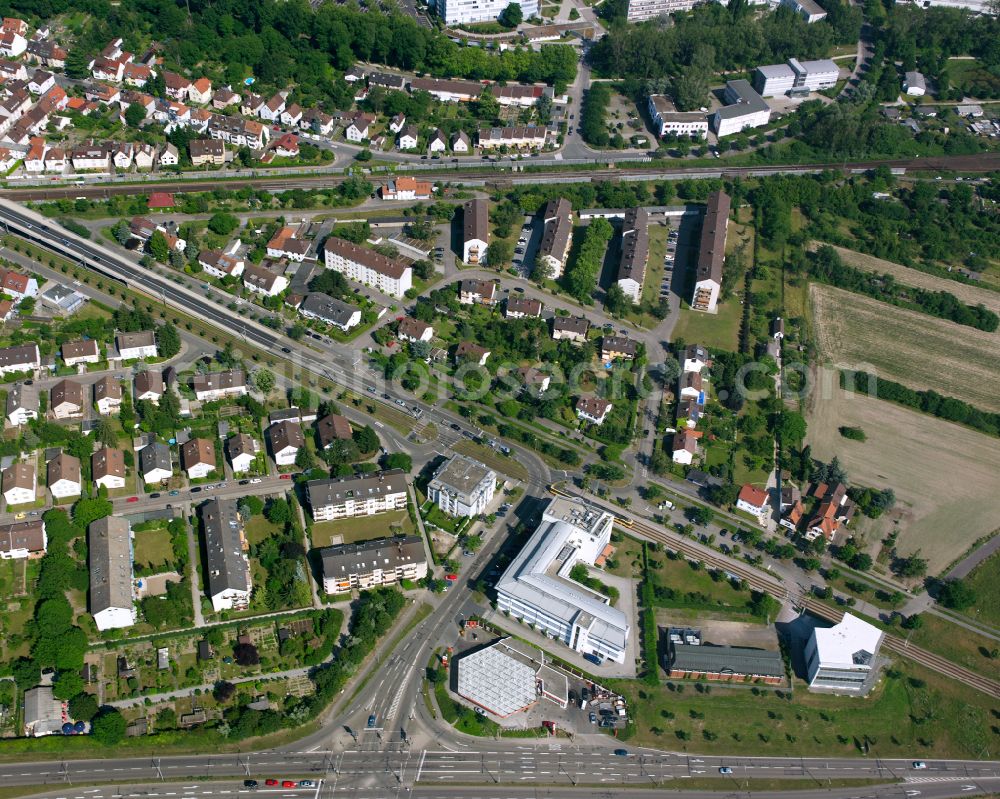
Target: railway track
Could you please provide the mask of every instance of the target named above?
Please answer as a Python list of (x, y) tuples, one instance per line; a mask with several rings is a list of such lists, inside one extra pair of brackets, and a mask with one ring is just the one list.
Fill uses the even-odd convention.
[[(614, 514), (619, 525), (643, 538), (659, 543), (689, 558), (704, 562), (707, 566), (733, 575), (747, 582), (752, 589), (770, 594), (780, 601), (792, 600), (795, 605), (818, 617), (837, 624), (842, 620), (844, 613), (808, 596), (796, 596), (778, 579), (704, 548), (682, 537), (669, 533), (638, 518), (626, 515), (612, 506), (599, 500), (552, 486), (548, 489), (555, 495), (582, 500), (602, 506)], [(906, 640), (885, 632), (882, 646), (889, 651), (907, 658), (923, 666), (996, 698), (1000, 698), (1000, 683), (956, 664), (939, 655), (910, 644)]]
[[(829, 170), (850, 173), (882, 166), (921, 171), (949, 170), (982, 173), (1000, 169), (1000, 153), (984, 153), (973, 156), (944, 156), (932, 158), (897, 159), (791, 165), (730, 166), (690, 167), (660, 161), (616, 167), (596, 158), (588, 163), (605, 166), (600, 169), (546, 169), (544, 165), (527, 163), (525, 171), (515, 172), (509, 169), (418, 168), (398, 170), (401, 174), (448, 181), (477, 180), (493, 183), (507, 183), (516, 178), (537, 177), (539, 181), (556, 182), (588, 178), (601, 181), (648, 175), (653, 180), (662, 175), (698, 178), (722, 176), (728, 178), (797, 172), (815, 172)], [(250, 188), (272, 191), (335, 186), (353, 176), (343, 173), (326, 172), (317, 174), (266, 175), (233, 179), (179, 179), (137, 183), (65, 184), (49, 186), (0, 187), (0, 197), (17, 201), (50, 200), (71, 197), (103, 198), (119, 194), (146, 195), (155, 192), (181, 193), (207, 191), (220, 188), (230, 190)], [(363, 176), (375, 183), (389, 180), (398, 173), (370, 173)]]

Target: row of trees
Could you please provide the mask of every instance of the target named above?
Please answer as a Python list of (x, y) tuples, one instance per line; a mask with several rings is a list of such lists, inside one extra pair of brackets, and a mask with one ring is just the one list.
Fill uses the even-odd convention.
[(581, 303), (590, 304), (600, 275), (606, 251), (613, 234), (613, 228), (606, 219), (600, 218), (592, 221), (585, 232), (575, 259), (567, 268), (562, 280), (564, 288)]

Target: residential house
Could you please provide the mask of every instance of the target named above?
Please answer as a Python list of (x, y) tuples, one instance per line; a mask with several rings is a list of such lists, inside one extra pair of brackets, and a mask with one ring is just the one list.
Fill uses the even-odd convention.
[(472, 342), (466, 341), (462, 341), (457, 346), (455, 350), (455, 364), (467, 363), (474, 363), (480, 366), (484, 366), (491, 354), (491, 351)]
[(315, 522), (366, 516), (393, 510), (405, 510), (408, 496), (405, 474), (402, 470), (395, 469), (381, 472), (339, 478), (316, 480), (306, 482), (306, 494)]
[(543, 308), (542, 302), (534, 299), (510, 296), (507, 300), (505, 306), (505, 318), (509, 319), (530, 318), (540, 318)]
[(524, 366), (517, 369), (515, 373), (522, 388), (522, 390), (531, 392), (536, 395), (544, 393), (550, 387), (551, 381), (551, 376), (531, 366)]
[(0, 54), (9, 58), (16, 58), (25, 52), (27, 48), (27, 41), (25, 37), (13, 31), (3, 31), (0, 35)]
[(319, 292), (310, 292), (298, 308), (299, 313), (306, 318), (316, 319), (346, 332), (361, 323), (361, 312), (359, 308)]
[(208, 104), (212, 99), (212, 83), (207, 77), (201, 77), (190, 84), (188, 88), (187, 100), (192, 103), (200, 105)]
[(676, 433), (673, 438), (672, 457), (673, 462), (683, 465), (691, 465), (693, 459), (698, 453), (698, 442), (699, 434), (692, 430), (687, 429), (683, 429)]
[(40, 364), (40, 356), (37, 344), (29, 343), (0, 349), (0, 375), (4, 375), (19, 372), (29, 372), (39, 368)]
[(22, 383), (17, 383), (8, 390), (5, 411), (8, 422), (13, 426), (18, 427), (26, 424), (33, 419), (37, 419), (40, 406), (38, 389), (33, 385), (26, 385)]
[(119, 449), (104, 446), (92, 455), (91, 460), (92, 477), (96, 486), (103, 486), (110, 490), (125, 488), (126, 482), (126, 470), (124, 452)]
[(406, 316), (400, 320), (397, 330), (397, 336), (400, 340), (410, 342), (422, 341), (423, 342), (430, 342), (434, 335), (434, 330), (431, 325), (412, 317)]
[(56, 85), (55, 76), (51, 73), (44, 70), (36, 70), (30, 79), (28, 84), (28, 88), (31, 93), (37, 95), (42, 95), (49, 91)]
[(221, 250), (201, 250), (198, 256), (198, 263), (207, 274), (220, 279), (230, 276), (239, 277), (245, 269), (245, 260), (232, 252), (225, 252)]
[(408, 262), (397, 258), (389, 258), (372, 250), (334, 236), (329, 236), (324, 245), (325, 267), (340, 272), (350, 279), (374, 287), (383, 293), (400, 299), (412, 286), (412, 268)]
[(465, 132), (460, 130), (452, 134), (451, 141), (451, 145), (452, 151), (456, 154), (467, 154), (471, 152), (472, 148), (472, 144), (469, 136)]
[(212, 106), (217, 110), (222, 111), (230, 106), (241, 103), (241, 96), (232, 90), (231, 87), (227, 86), (220, 89), (215, 92), (212, 99)]
[(78, 172), (92, 170), (106, 171), (109, 166), (109, 151), (106, 145), (95, 143), (91, 141), (86, 141), (79, 146), (70, 150), (70, 159), (74, 169)]
[(296, 134), (290, 133), (285, 133), (276, 140), (272, 146), (276, 156), (288, 158), (296, 158), (300, 155), (299, 138)]
[(300, 262), (304, 261), (310, 249), (310, 240), (298, 237), (299, 230), (291, 226), (284, 226), (278, 229), (267, 244), (267, 255), (271, 258), (285, 258), (291, 261)]
[(299, 450), (306, 445), (300, 424), (286, 420), (271, 425), (267, 430), (272, 456), (279, 467), (294, 465)]
[(638, 350), (638, 345), (635, 341), (622, 336), (612, 336), (606, 335), (602, 337), (601, 346), (601, 359), (606, 363), (616, 360), (632, 360), (636, 357)]
[(0, 560), (38, 558), (44, 556), (47, 546), (47, 538), (44, 520), (38, 519), (30, 521), (15, 523), (0, 527)]
[(173, 72), (164, 70), (163, 75), (166, 92), (168, 97), (179, 102), (184, 102), (188, 99), (188, 95), (191, 87), (191, 81), (184, 77)]
[(138, 620), (134, 600), (133, 577), (133, 548), (130, 522), (123, 516), (107, 516), (91, 523), (88, 529), (88, 559), (90, 566), (89, 599), (90, 610), (99, 631), (132, 626)]
[(439, 129), (436, 128), (429, 141), (428, 148), (431, 153), (439, 153), (447, 151), (447, 138), (443, 132)]
[(159, 162), (160, 166), (175, 166), (179, 164), (179, 153), (177, 149), (173, 144), (167, 143), (159, 153)]
[(683, 399), (689, 399), (703, 402), (704, 392), (704, 381), (701, 372), (682, 372), (679, 378), (679, 387), (678, 396)]
[(543, 126), (516, 126), (512, 127), (496, 127), (489, 129), (479, 129), (477, 136), (478, 147), (484, 151), (503, 148), (514, 149), (539, 150), (544, 147), (547, 141), (548, 129)]
[(79, 496), (82, 490), (82, 474), (80, 459), (61, 451), (60, 454), (50, 460), (47, 465), (47, 484), (53, 498), (57, 499)]
[(915, 71), (906, 71), (903, 83), (903, 90), (907, 96), (920, 97), (926, 95), (926, 81), (922, 73)]
[(119, 355), (119, 359), (125, 361), (158, 357), (158, 351), (154, 331), (122, 332), (116, 334), (116, 345)]
[(143, 400), (151, 402), (157, 406), (164, 392), (164, 382), (162, 372), (156, 369), (149, 369), (138, 373), (134, 379), (134, 391), (136, 403)]
[(244, 433), (239, 433), (230, 437), (226, 443), (226, 449), (233, 473), (245, 473), (249, 471), (255, 461), (258, 450), (258, 444), (253, 437)]
[(276, 122), (280, 120), (281, 113), (286, 109), (285, 97), (280, 93), (273, 96), (259, 108), (258, 112), (259, 118), (266, 122)]
[(231, 397), (242, 396), (248, 393), (244, 372), (238, 368), (224, 371), (196, 375), (193, 379), (192, 383), (197, 399), (202, 402), (209, 402)]
[(562, 275), (572, 242), (572, 208), (569, 200), (562, 198), (551, 200), (546, 204), (542, 217), (544, 228), (536, 259), (539, 268), (545, 276), (551, 279), (557, 279)]
[(194, 139), (189, 142), (189, 152), (192, 165), (198, 167), (206, 165), (222, 166), (226, 163), (226, 148), (223, 140), (210, 138), (208, 139)]
[(489, 235), (489, 208), (487, 199), (474, 199), (465, 203), (463, 207), (464, 214), (463, 229), (463, 263), (482, 266), (487, 264), (488, 243)]
[(492, 281), (475, 279), (464, 279), (458, 284), (459, 290), (459, 302), (466, 305), (479, 304), (491, 306), (496, 303), (497, 283)]
[(83, 385), (74, 381), (62, 380), (52, 386), (50, 393), (50, 410), (56, 419), (67, 419), (82, 416), (85, 404), (84, 391)]
[(292, 127), (298, 126), (301, 121), (303, 114), (301, 107), (294, 103), (287, 107), (281, 112), (280, 117), (281, 124)]
[(316, 425), (317, 440), (321, 449), (327, 449), (339, 440), (348, 441), (352, 439), (353, 432), (350, 424), (346, 417), (336, 414), (330, 414), (317, 420)]
[(360, 143), (370, 138), (370, 129), (375, 120), (373, 116), (369, 114), (359, 112), (354, 114), (348, 118), (345, 130), (345, 138), (349, 141)]
[(552, 338), (555, 340), (568, 340), (574, 343), (586, 343), (590, 324), (584, 316), (574, 317), (555, 316), (553, 319), (553, 327)]
[(155, 74), (148, 65), (131, 62), (124, 65), (121, 73), (123, 82), (127, 85), (143, 89)]
[(769, 497), (767, 489), (755, 487), (749, 484), (744, 484), (741, 488), (737, 498), (736, 508), (757, 517), (763, 524), (765, 518), (769, 511)]
[(266, 296), (277, 296), (287, 289), (289, 281), (282, 272), (276, 271), (280, 264), (275, 264), (272, 269), (265, 265), (247, 264), (242, 273), (242, 280), (244, 285), (249, 291)]
[(107, 416), (120, 410), (122, 403), (123, 395), (121, 383), (111, 375), (107, 375), (100, 378), (94, 385), (94, 397), (98, 412), (102, 415)]
[(804, 537), (811, 541), (822, 535), (827, 541), (832, 541), (842, 527), (848, 525), (856, 512), (856, 505), (847, 495), (847, 486), (842, 483), (838, 483), (832, 486), (821, 483), (815, 486), (812, 493), (820, 501), (816, 511), (806, 524)]
[(64, 342), (60, 348), (63, 361), (66, 366), (74, 366), (89, 363), (98, 363), (101, 359), (100, 349), (96, 341), (92, 339), (82, 339)]
[(37, 476), (34, 462), (26, 462), (22, 461), (14, 463), (2, 471), (2, 487), (4, 498), (8, 506), (18, 505), (36, 501)]
[(145, 484), (158, 484), (167, 482), (173, 477), (173, 471), (170, 447), (166, 444), (153, 441), (138, 451), (139, 470)]
[(137, 169), (142, 170), (151, 170), (156, 162), (157, 149), (152, 144), (140, 143), (135, 146), (134, 162)]
[(705, 367), (711, 365), (711, 359), (706, 349), (700, 345), (690, 344), (684, 348), (681, 358), (682, 371), (685, 373), (692, 372), (696, 372), (701, 373)]
[(456, 453), (437, 468), (427, 486), (427, 497), (443, 511), (452, 517), (472, 517), (486, 513), (494, 497), (497, 480), (496, 472), (470, 457)]
[(601, 425), (606, 420), (607, 416), (613, 408), (613, 404), (609, 401), (598, 397), (588, 396), (583, 396), (577, 399), (575, 407), (577, 416), (580, 420), (597, 425)]
[(215, 448), (211, 440), (204, 438), (191, 438), (181, 446), (181, 464), (190, 479), (199, 479), (207, 477), (216, 470)]
[(416, 125), (411, 124), (403, 127), (397, 137), (396, 143), (399, 150), (412, 150), (417, 148), (419, 141), (419, 131)]
[(380, 195), (383, 200), (402, 200), (406, 201), (431, 199), (433, 190), (432, 183), (428, 181), (421, 181), (409, 176), (402, 176), (389, 181), (380, 188)]
[(248, 548), (236, 500), (213, 498), (199, 507), (205, 544), (206, 561), (205, 565), (207, 593), (216, 612), (227, 610), (245, 610), (249, 605), (252, 587), (250, 566), (246, 552)]

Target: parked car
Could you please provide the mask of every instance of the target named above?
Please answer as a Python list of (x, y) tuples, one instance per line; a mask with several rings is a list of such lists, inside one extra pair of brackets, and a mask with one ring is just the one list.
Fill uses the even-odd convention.
[(277, 786), (280, 782), (276, 779), (270, 778), (265, 780), (265, 785), (268, 786)]
[(315, 781), (308, 779), (303, 779), (298, 782), (298, 787), (303, 788), (307, 788), (316, 787)]
[(255, 790), (259, 787), (259, 783), (255, 780), (251, 779), (246, 779), (243, 783), (243, 788), (250, 790)]
[(617, 749), (615, 750), (614, 751), (614, 755), (623, 757), (628, 756), (628, 751), (624, 749)]
[(133, 503), (138, 502), (139, 498), (136, 496), (132, 496), (134, 497), (129, 497), (126, 501), (129, 503)]
[(719, 768), (719, 773), (725, 775), (734, 773), (731, 767), (724, 766)]
[(297, 787), (297, 782), (290, 780), (284, 780), (281, 784), (283, 788), (293, 788)]

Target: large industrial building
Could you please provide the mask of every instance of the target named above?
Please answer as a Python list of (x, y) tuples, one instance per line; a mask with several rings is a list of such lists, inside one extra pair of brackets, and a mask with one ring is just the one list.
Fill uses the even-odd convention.
[(731, 201), (726, 192), (718, 191), (709, 196), (703, 221), (696, 267), (695, 283), (692, 295), (691, 306), (693, 310), (715, 313), (720, 294), (727, 236), (728, 220)]
[(565, 674), (558, 672), (535, 659), (525, 646), (511, 639), (501, 639), (490, 645), (464, 655), (455, 661), (457, 670), (457, 693), (473, 704), (499, 717), (507, 717), (531, 707), (541, 696), (564, 708), (568, 705), (568, 680)]
[(808, 682), (811, 688), (853, 693), (863, 692), (875, 661), (884, 634), (877, 627), (846, 612), (839, 624), (829, 628), (815, 627), (805, 650)]
[(609, 542), (613, 525), (613, 516), (605, 511), (578, 501), (556, 498), (547, 508), (538, 527), (496, 584), (498, 608), (585, 655), (625, 663), (630, 621), (622, 611), (610, 606), (608, 598), (570, 579), (569, 574), (576, 563), (593, 564)]

